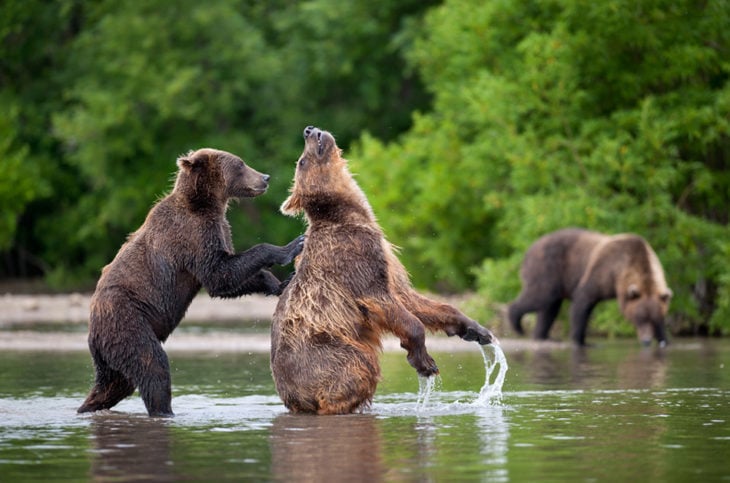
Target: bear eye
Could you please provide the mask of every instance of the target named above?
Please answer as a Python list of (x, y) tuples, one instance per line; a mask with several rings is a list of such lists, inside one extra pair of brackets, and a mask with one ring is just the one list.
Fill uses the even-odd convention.
[(671, 294), (667, 293), (664, 293), (660, 295), (660, 300), (663, 302), (667, 302), (671, 298)]
[(299, 159), (298, 164), (299, 166), (304, 167), (304, 166), (306, 163), (306, 159), (307, 158), (303, 157)]

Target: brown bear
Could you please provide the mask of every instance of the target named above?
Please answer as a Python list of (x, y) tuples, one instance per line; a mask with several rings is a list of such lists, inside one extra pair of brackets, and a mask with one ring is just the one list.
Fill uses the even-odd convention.
[(587, 323), (593, 309), (601, 300), (618, 298), (621, 313), (636, 326), (639, 339), (645, 345), (650, 344), (653, 336), (661, 346), (666, 344), (665, 318), (672, 293), (667, 285), (662, 267), (654, 251), (642, 237), (632, 234), (607, 235), (591, 231), (573, 228), (556, 231), (540, 238), (526, 252), (521, 268), (522, 289), (519, 297), (508, 306), (508, 318), (514, 330), (522, 334), (521, 318), (528, 312), (537, 312), (537, 321), (534, 333), (535, 339), (547, 339), (552, 325), (559, 311), (563, 299), (571, 300), (570, 314), (571, 336), (576, 344), (585, 345)]
[(292, 216), (304, 211), (308, 225), (304, 249), (297, 261), (295, 274), (280, 298), (273, 317), (272, 329), (271, 366), (277, 390), (285, 405), (292, 412), (339, 414), (353, 412), (371, 401), (380, 377), (379, 356), (382, 333), (389, 332), (398, 337), (410, 363), (421, 376), (438, 374), (438, 368), (425, 347), (425, 328), (485, 344), (495, 341), (492, 333), (450, 305), (431, 300), (415, 292), (404, 268), (395, 255), (393, 247), (384, 237), (365, 195), (353, 178), (331, 134), (313, 127), (304, 129), (305, 148), (297, 163), (292, 193), (282, 205), (282, 212)]
[(91, 301), (88, 343), (96, 370), (95, 384), (78, 413), (110, 408), (133, 393), (137, 386), (150, 416), (172, 416), (170, 371), (167, 357), (161, 345), (180, 322), (192, 300), (203, 286), (212, 297), (235, 297), (255, 292), (277, 295), (283, 290), (282, 284), (267, 268), (273, 265), (288, 265), (303, 247), (303, 236), (283, 247), (259, 244), (242, 253), (234, 254), (230, 229), (225, 214), (230, 199), (259, 196), (267, 190), (269, 177), (254, 170), (233, 154), (211, 149), (200, 149), (179, 158), (177, 164), (179, 168), (173, 190), (152, 208), (142, 226), (127, 239), (112, 262), (103, 269)]

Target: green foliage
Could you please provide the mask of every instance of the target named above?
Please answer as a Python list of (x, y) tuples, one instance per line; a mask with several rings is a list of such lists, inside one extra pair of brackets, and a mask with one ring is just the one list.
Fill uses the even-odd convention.
[[(632, 231), (645, 236), (659, 253), (675, 295), (671, 310), (677, 330), (730, 332), (729, 222), (730, 190), (730, 30), (730, 4), (722, 1), (614, 0), (527, 0), (367, 1), (308, 0), (304, 2), (225, 0), (212, 2), (107, 0), (54, 2), (9, 0), (0, 4), (0, 244), (3, 255), (0, 276), (43, 274), (61, 287), (93, 281), (129, 233), (140, 225), (150, 205), (170, 188), (176, 157), (189, 149), (210, 146), (238, 153), (255, 168), (273, 175), (270, 193), (230, 209), (235, 242), (240, 249), (263, 240), (282, 244), (302, 230), (301, 224), (278, 214), (302, 147), (301, 129), (313, 123), (336, 133), (390, 240), (403, 248), (402, 255), (417, 284), (434, 289), (461, 290), (476, 286), (485, 305), (495, 309), (519, 291), (518, 268), (523, 252), (539, 235), (568, 225), (582, 226), (612, 233)], [(596, 328), (614, 335), (629, 331), (609, 309), (598, 314)]]
[[(18, 199), (7, 219), (13, 230), (3, 231), (3, 249), (13, 244), (6, 261), (21, 251), (31, 253), (49, 281), (62, 287), (95, 279), (101, 267), (110, 261), (128, 233), (140, 225), (153, 202), (170, 189), (176, 158), (186, 150), (209, 146), (237, 153), (256, 169), (273, 175), (271, 188), (264, 197), (243, 202), (229, 211), (236, 246), (244, 248), (258, 242), (284, 243), (303, 230), (300, 223), (280, 215), (278, 209), (292, 180), (295, 161), (302, 148), (301, 131), (308, 123), (334, 130), (344, 146), (365, 127), (388, 140), (408, 127), (413, 106), (423, 105), (427, 97), (413, 73), (407, 73), (400, 52), (409, 42), (409, 30), (429, 4), (415, 1), (342, 2), (322, 0), (295, 3), (228, 0), (205, 2), (158, 0), (147, 1), (47, 2), (10, 0), (0, 5), (0, 91), (25, 114), (8, 148), (29, 168), (33, 159), (43, 160), (41, 172), (25, 168), (22, 175), (38, 180), (37, 187), (50, 187), (22, 200), (11, 191), (2, 194)], [(0, 276), (19, 273), (14, 266), (0, 267)], [(12, 235), (19, 215), (24, 221)]]
[[(730, 65), (728, 61), (730, 4), (718, 1), (699, 2), (658, 0), (597, 2), (560, 0), (546, 2), (453, 0), (429, 11), (422, 33), (406, 54), (434, 96), (433, 111), (415, 116), (414, 126), (396, 142), (385, 144), (366, 136), (351, 158), (391, 240), (400, 246), (418, 284), (467, 288), (475, 277), (481, 295), (489, 303), (510, 301), (519, 291), (517, 269), (524, 250), (541, 235), (564, 226), (581, 226), (607, 232), (636, 232), (648, 239), (658, 253), (675, 294), (672, 307), (676, 329), (696, 330), (696, 323), (706, 321), (715, 305), (726, 311), (728, 306), (727, 245), (717, 241), (730, 239), (727, 208), (730, 204)], [(717, 316), (711, 320), (714, 330), (730, 331), (730, 318)], [(618, 334), (625, 329), (598, 323), (597, 329)]]
[[(266, 45), (255, 27), (237, 12), (237, 5), (231, 2), (212, 3), (155, 1), (151, 2), (105, 2), (88, 12), (89, 25), (73, 41), (66, 70), (65, 97), (70, 107), (53, 116), (53, 129), (66, 148), (66, 161), (76, 169), (88, 190), (75, 205), (60, 215), (63, 224), (73, 230), (60, 236), (68, 248), (58, 251), (54, 266), (72, 269), (81, 264), (82, 273), (92, 273), (109, 261), (127, 233), (140, 224), (153, 201), (168, 189), (176, 157), (187, 150), (209, 145), (239, 153), (256, 167), (265, 170), (249, 153), (259, 153), (251, 132), (233, 127), (243, 119), (249, 122), (257, 116), (243, 99), (257, 96), (262, 108), (271, 94), (261, 87), (265, 82), (265, 73), (278, 68), (272, 55), (260, 55)], [(89, 251), (79, 259), (67, 257), (75, 246)], [(56, 220), (49, 221), (44, 228), (53, 231), (58, 229)]]
[(18, 107), (0, 101), (0, 160), (0, 205), (3, 209), (0, 219), (0, 250), (9, 248), (14, 238), (18, 219), (28, 204), (35, 199), (44, 195), (47, 191), (47, 187), (42, 179), (39, 183), (40, 170), (34, 159), (28, 159), (28, 149), (26, 145), (16, 146), (17, 132), (14, 126), (18, 118)]

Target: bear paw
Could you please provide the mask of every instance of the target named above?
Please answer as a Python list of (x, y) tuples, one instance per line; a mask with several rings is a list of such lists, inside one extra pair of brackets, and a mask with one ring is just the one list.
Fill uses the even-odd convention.
[(279, 265), (287, 265), (293, 261), (302, 251), (304, 247), (305, 235), (301, 235), (282, 248), (282, 257), (279, 261)]
[(412, 360), (409, 357), (409, 361), (416, 370), (419, 375), (424, 377), (428, 377), (436, 375), (440, 372), (434, 360), (430, 355), (426, 354), (422, 359), (416, 360)]
[(461, 336), (463, 340), (470, 341), (477, 341), (480, 345), (484, 345), (492, 343), (496, 341), (496, 339), (492, 333), (487, 329), (478, 324), (474, 324), (473, 326), (468, 327), (463, 335)]

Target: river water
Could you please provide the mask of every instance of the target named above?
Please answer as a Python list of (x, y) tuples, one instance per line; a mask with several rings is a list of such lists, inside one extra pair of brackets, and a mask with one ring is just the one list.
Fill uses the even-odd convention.
[(401, 350), (382, 354), (383, 378), (371, 408), (361, 414), (325, 417), (289, 415), (275, 393), (266, 352), (171, 352), (174, 419), (149, 419), (137, 393), (112, 410), (90, 415), (75, 415), (92, 381), (90, 356), (85, 351), (5, 351), (0, 354), (0, 481), (341, 481), (730, 481), (730, 340), (679, 339), (664, 349), (640, 348), (633, 340), (598, 342), (595, 348), (579, 349), (556, 344), (534, 345), (502, 343), (509, 367), (500, 398), (479, 398), (485, 382), (485, 361), (477, 345), (458, 352), (431, 351), (442, 372), (426, 393)]

